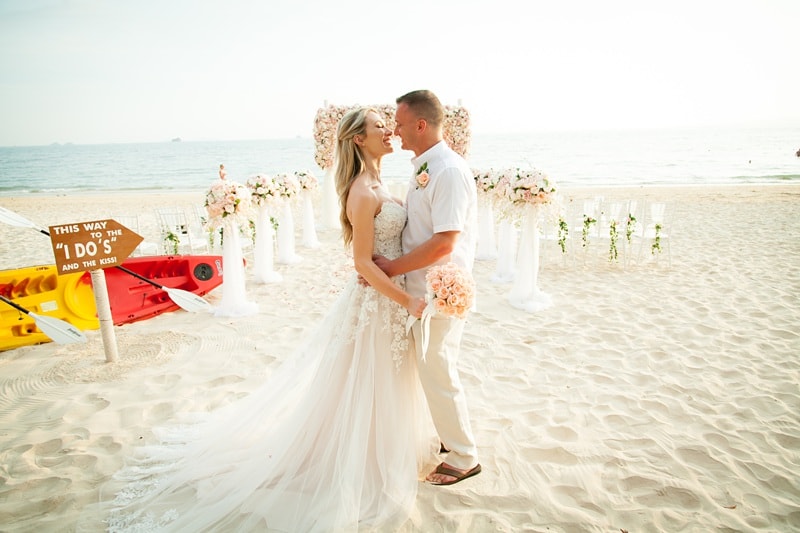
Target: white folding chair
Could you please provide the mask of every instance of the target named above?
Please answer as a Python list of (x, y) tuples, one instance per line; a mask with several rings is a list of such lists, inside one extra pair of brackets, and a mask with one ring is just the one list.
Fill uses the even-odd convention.
[(671, 267), (670, 231), (667, 214), (667, 204), (662, 202), (654, 202), (645, 207), (645, 219), (642, 226), (639, 253), (639, 262), (641, 262), (646, 253), (657, 262), (665, 249), (667, 254), (668, 264)]
[(165, 255), (204, 253), (208, 253), (209, 249), (207, 240), (201, 238), (193, 232), (188, 218), (183, 210), (173, 208), (169, 209), (156, 209), (156, 215), (158, 220), (163, 252)]
[(626, 240), (625, 235), (625, 222), (627, 218), (625, 211), (626, 204), (624, 202), (616, 201), (608, 204), (598, 218), (596, 235), (591, 236), (603, 244), (603, 254), (609, 263), (621, 264), (626, 265), (625, 254), (626, 249), (625, 244)]
[[(114, 220), (138, 234), (141, 235), (139, 220), (139, 215), (112, 215), (108, 217)], [(144, 239), (132, 253), (131, 256), (141, 256), (158, 255), (158, 244), (151, 242)]]
[[(567, 222), (566, 215), (559, 216), (553, 215), (544, 215), (539, 221), (540, 247), (540, 261), (542, 265), (551, 261), (556, 262), (560, 258), (561, 264), (564, 268), (572, 258), (571, 247), (571, 239), (573, 239), (573, 235)], [(561, 228), (562, 223), (565, 224), (563, 235)]]
[(598, 240), (599, 234), (599, 221), (602, 203), (602, 198), (596, 197), (597, 198), (584, 200), (582, 204), (582, 209), (579, 209), (577, 205), (572, 208), (571, 222), (569, 228), (570, 235), (572, 235), (573, 247), (582, 254), (584, 265), (586, 262), (587, 256), (592, 250), (592, 243)]

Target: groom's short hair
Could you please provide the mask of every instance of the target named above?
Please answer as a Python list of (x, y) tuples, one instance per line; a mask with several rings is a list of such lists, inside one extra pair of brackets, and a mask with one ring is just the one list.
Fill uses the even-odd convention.
[(439, 99), (432, 91), (426, 90), (415, 90), (397, 98), (396, 101), (397, 104), (405, 103), (417, 116), (424, 119), (432, 126), (437, 127), (442, 125), (444, 117), (444, 110)]

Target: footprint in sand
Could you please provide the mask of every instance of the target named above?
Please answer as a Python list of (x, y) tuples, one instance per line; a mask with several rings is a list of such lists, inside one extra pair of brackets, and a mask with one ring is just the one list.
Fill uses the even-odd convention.
[(108, 400), (93, 393), (85, 396), (76, 398), (69, 404), (69, 408), (63, 415), (64, 422), (71, 423), (82, 423), (91, 418), (95, 414), (107, 408), (110, 404)]

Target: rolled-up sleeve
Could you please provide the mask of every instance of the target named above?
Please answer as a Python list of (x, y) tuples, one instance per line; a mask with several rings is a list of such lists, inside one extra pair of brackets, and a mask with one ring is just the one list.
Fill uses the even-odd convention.
[(449, 231), (463, 231), (467, 222), (469, 202), (469, 192), (466, 188), (461, 170), (456, 167), (448, 167), (443, 170), (432, 184), (434, 188), (431, 192), (431, 209), (433, 232), (437, 233)]

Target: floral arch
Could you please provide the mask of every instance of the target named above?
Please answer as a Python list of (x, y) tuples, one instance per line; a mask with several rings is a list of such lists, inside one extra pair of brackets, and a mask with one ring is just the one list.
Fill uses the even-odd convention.
[[(331, 105), (327, 105), (317, 110), (314, 123), (315, 161), (320, 168), (327, 171), (333, 168), (336, 133), (339, 121), (349, 110), (361, 106), (355, 105), (346, 106), (340, 105)], [(470, 147), (471, 138), (470, 119), (469, 112), (462, 105), (456, 106), (444, 106), (443, 136), (448, 145), (457, 153), (466, 158)], [(395, 124), (394, 117), (396, 106), (392, 104), (367, 106), (377, 110), (389, 128), (394, 129)]]

